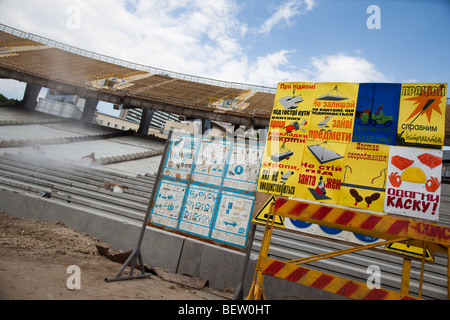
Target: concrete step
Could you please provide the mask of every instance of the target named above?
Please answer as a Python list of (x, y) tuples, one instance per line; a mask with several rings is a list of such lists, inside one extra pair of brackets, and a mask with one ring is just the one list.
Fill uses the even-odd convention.
[(57, 183), (51, 183), (36, 179), (32, 177), (26, 176), (4, 171), (0, 169), (0, 184), (9, 185), (16, 183), (19, 185), (23, 185), (25, 190), (30, 190), (34, 192), (48, 192), (53, 195), (57, 193), (64, 193), (76, 196), (84, 197), (94, 201), (107, 203), (122, 207), (145, 212), (147, 208), (150, 197), (146, 198), (141, 197), (137, 198), (133, 196), (130, 200), (131, 195), (126, 193), (119, 193), (113, 192), (100, 188), (92, 186), (77, 184), (69, 187), (65, 185)]
[[(87, 208), (91, 208), (101, 212), (124, 216), (135, 219), (142, 219), (146, 212), (153, 187), (154, 177), (147, 177), (131, 178), (119, 174), (111, 176), (108, 172), (80, 166), (75, 167), (51, 161), (36, 160), (13, 155), (0, 156), (0, 186), (33, 194), (48, 193), (51, 200), (80, 205)], [(113, 192), (104, 187), (110, 183), (127, 185), (130, 189), (124, 189), (122, 193)], [(148, 184), (144, 189), (143, 184)]]
[[(4, 172), (1, 174), (6, 175), (9, 173), (14, 175), (19, 179), (25, 179), (27, 178), (52, 184), (58, 183), (61, 186), (66, 186), (70, 187), (74, 186), (81, 187), (86, 186), (93, 192), (92, 188), (97, 188), (97, 190), (105, 189), (105, 184), (107, 185), (111, 182), (104, 179), (93, 180), (77, 176), (76, 171), (72, 174), (66, 173), (67, 172), (62, 173), (55, 168), (51, 169), (40, 168), (21, 164), (21, 168), (16, 167), (13, 163), (0, 158), (0, 169)], [(135, 190), (131, 184), (129, 189), (125, 189), (124, 194), (136, 195), (135, 200), (140, 197), (145, 199), (149, 198), (150, 190), (144, 190), (147, 192), (140, 192)]]
[[(93, 209), (100, 213), (107, 214), (112, 214), (118, 216), (130, 218), (135, 220), (142, 221), (146, 213), (144, 213), (134, 210), (113, 206), (106, 204), (63, 193), (52, 193), (49, 198), (42, 197), (47, 201), (62, 203), (82, 207), (88, 210), (92, 210)], [(39, 189), (16, 182), (12, 182), (4, 184), (4, 179), (0, 179), (0, 183), (1, 189), (9, 190), (15, 192), (23, 192), (32, 194), (38, 197), (41, 192), (46, 192), (42, 189)]]
[[(84, 190), (77, 188), (73, 188), (62, 185), (49, 183), (41, 180), (37, 180), (30, 177), (17, 177), (17, 175), (10, 174), (8, 177), (4, 175), (0, 177), (0, 185), (12, 188), (17, 191), (22, 191), (32, 193), (34, 194), (45, 193), (49, 194), (51, 199), (59, 199), (68, 202), (72, 202), (80, 204), (107, 212), (133, 218), (139, 217), (144, 216), (147, 208), (146, 204), (141, 204), (130, 201), (125, 201), (121, 199), (111, 192), (111, 195), (101, 194), (97, 192), (91, 192), (88, 190)], [(2, 169), (2, 174), (4, 174)]]
[[(111, 177), (106, 174), (80, 166), (78, 167), (71, 166), (70, 164), (57, 164), (54, 162), (43, 162), (30, 160), (18, 159), (16, 158), (18, 157), (4, 156), (0, 158), (0, 167), (3, 166), (9, 170), (15, 171), (20, 162), (20, 168), (28, 171), (21, 171), (23, 174), (32, 175), (36, 177), (46, 176), (48, 180), (51, 180), (53, 176), (61, 183), (69, 183), (77, 182), (91, 185), (102, 186), (106, 183), (110, 182), (127, 186), (129, 192), (139, 194), (137, 195), (145, 196), (152, 190), (154, 178), (143, 182), (141, 178), (135, 179), (121, 176)], [(58, 178), (66, 179), (64, 180), (59, 180)]]

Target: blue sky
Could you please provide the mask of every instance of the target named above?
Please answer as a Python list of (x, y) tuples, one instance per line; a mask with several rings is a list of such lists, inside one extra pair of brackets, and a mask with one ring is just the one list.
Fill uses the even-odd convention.
[[(368, 0), (250, 0), (246, 1), (228, 0), (100, 0), (92, 1), (70, 0), (45, 0), (37, 1), (15, 0), (0, 0), (0, 22), (9, 26), (85, 49), (130, 61), (174, 71), (228, 81), (275, 87), (280, 81), (351, 82), (450, 82), (450, 44), (448, 35), (450, 30), (450, 0), (398, 0), (382, 1)], [(0, 93), (13, 98), (22, 98), (24, 85), (0, 79)], [(366, 13), (370, 5), (378, 5), (380, 29), (369, 29), (366, 24), (374, 12)]]

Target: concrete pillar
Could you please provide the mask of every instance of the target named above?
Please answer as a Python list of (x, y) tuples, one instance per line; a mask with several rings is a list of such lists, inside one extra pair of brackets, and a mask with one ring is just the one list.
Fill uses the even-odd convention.
[(140, 123), (139, 128), (137, 133), (145, 135), (148, 135), (148, 132), (150, 127), (150, 123), (154, 114), (154, 110), (143, 108), (143, 110)]
[(33, 110), (35, 110), (37, 103), (37, 99), (39, 94), (42, 87), (37, 85), (31, 84), (28, 83), (25, 90), (23, 101), (23, 105), (27, 108)]
[(208, 119), (204, 119), (202, 122), (203, 126), (202, 124), (202, 134), (204, 134), (211, 129), (211, 121)]
[(80, 120), (88, 122), (93, 122), (94, 118), (94, 116), (99, 100), (91, 98), (86, 98), (86, 101), (84, 107), (83, 112), (81, 116)]

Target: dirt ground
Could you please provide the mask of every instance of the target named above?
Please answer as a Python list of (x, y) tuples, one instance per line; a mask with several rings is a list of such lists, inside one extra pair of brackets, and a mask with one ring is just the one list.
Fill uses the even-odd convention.
[[(233, 293), (228, 290), (217, 291), (206, 287), (199, 290), (186, 286), (163, 280), (155, 274), (148, 278), (109, 282), (105, 281), (105, 277), (114, 277), (122, 265), (99, 254), (96, 244), (106, 245), (96, 238), (89, 235), (77, 232), (61, 223), (25, 219), (13, 217), (0, 211), (0, 299), (20, 300), (142, 300), (224, 300), (232, 298)], [(75, 276), (67, 268), (73, 265), (78, 266), (80, 271), (80, 288), (69, 289), (67, 285), (68, 278)], [(122, 273), (128, 276), (128, 268)]]

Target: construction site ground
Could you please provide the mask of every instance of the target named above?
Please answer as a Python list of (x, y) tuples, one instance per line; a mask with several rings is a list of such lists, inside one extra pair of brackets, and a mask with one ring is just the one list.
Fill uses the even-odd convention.
[[(80, 233), (60, 223), (19, 218), (0, 212), (0, 299), (17, 300), (155, 300), (224, 300), (232, 298), (232, 290), (224, 290), (218, 291), (205, 287), (201, 289), (197, 289), (181, 284), (163, 280), (155, 274), (147, 278), (108, 282), (105, 277), (114, 277), (122, 265), (113, 261), (100, 254), (96, 245), (109, 246), (100, 240), (87, 234)], [(77, 265), (80, 269), (80, 289), (68, 289), (66, 280), (73, 274), (68, 272), (68, 266)], [(128, 266), (122, 274), (129, 275)]]

